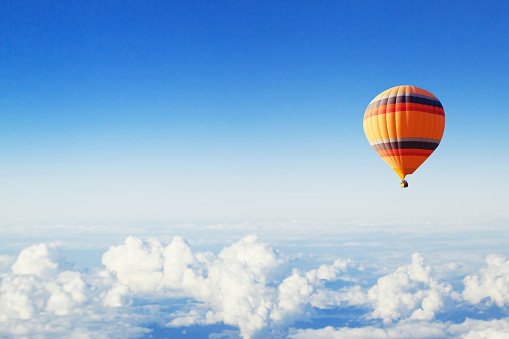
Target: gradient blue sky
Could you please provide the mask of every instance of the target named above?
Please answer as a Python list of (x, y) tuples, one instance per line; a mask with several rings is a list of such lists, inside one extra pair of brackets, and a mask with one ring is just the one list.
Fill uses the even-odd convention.
[[(505, 145), (509, 142), (507, 100), (509, 85), (509, 48), (508, 3), (503, 1), (428, 1), (424, 2), (350, 1), (244, 1), (54, 1), (32, 2), (1, 1), (0, 10), (0, 223), (6, 227), (13, 224), (157, 222), (294, 218), (375, 219), (507, 218), (508, 162)], [(398, 177), (371, 149), (361, 128), (364, 110), (373, 97), (385, 89), (408, 83), (429, 90), (441, 100), (446, 112), (446, 130), (441, 146), (415, 174), (409, 177), (410, 189), (400, 190)]]

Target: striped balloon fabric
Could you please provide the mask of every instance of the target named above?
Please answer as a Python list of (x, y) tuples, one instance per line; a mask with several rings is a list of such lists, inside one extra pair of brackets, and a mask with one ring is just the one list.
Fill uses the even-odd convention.
[(384, 159), (399, 176), (403, 181), (406, 175), (411, 174), (429, 157), (438, 146), (443, 136), (445, 125), (445, 117), (444, 110), (439, 100), (430, 92), (414, 86), (396, 86), (381, 93), (373, 99), (366, 109), (363, 123), (366, 136), (368, 140), (377, 153)]

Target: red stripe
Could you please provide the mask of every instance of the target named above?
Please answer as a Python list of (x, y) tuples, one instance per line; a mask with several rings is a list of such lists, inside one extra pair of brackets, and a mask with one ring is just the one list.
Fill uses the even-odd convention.
[(377, 151), (377, 152), (381, 157), (396, 156), (428, 156), (432, 154), (433, 150), (411, 149), (395, 149), (391, 150), (385, 150)]
[(370, 110), (367, 110), (365, 113), (364, 119), (366, 119), (377, 115), (398, 112), (405, 111), (416, 111), (445, 116), (443, 108), (436, 107), (429, 105), (425, 105), (413, 103), (396, 103), (398, 104), (393, 104), (376, 107)]

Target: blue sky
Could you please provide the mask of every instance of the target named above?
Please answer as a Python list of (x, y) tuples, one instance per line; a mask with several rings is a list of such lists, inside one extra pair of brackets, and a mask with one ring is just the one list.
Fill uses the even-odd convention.
[[(411, 216), (419, 211), (404, 203), (409, 195), (420, 204), (438, 198), (435, 192), (441, 188), (444, 203), (459, 199), (474, 216), (507, 216), (500, 213), (500, 188), (508, 185), (502, 175), (509, 165), (497, 146), (504, 144), (507, 115), (504, 110), (508, 53), (504, 3), (429, 2), (425, 4), (364, 2), (323, 2), (319, 4), (302, 1), (290, 6), (284, 2), (248, 2), (244, 3), (176, 2), (94, 2), (22, 4), (10, 2), (2, 3), (2, 27), (0, 101), (2, 108), (1, 141), (3, 204), (8, 209), (4, 221), (26, 220), (54, 222), (153, 220), (274, 218), (351, 216), (390, 217), (396, 200)], [(441, 147), (410, 180), (411, 186), (421, 188), (401, 193), (389, 167), (375, 155), (362, 134), (362, 115), (369, 101), (380, 92), (398, 84), (412, 84), (429, 90), (441, 100), (446, 110), (446, 131)], [(370, 211), (359, 208), (366, 197), (386, 195), (390, 202)], [(436, 217), (457, 215), (458, 210), (455, 206), (427, 211)]]
[[(466, 276), (488, 277), (494, 265), (483, 262), (488, 255), (509, 256), (503, 244), (507, 237), (509, 164), (504, 147), (509, 141), (507, 101), (509, 69), (509, 27), (507, 23), (508, 3), (497, 1), (361, 1), (221, 1), (45, 1), (38, 3), (4, 1), (0, 5), (0, 275), (5, 290), (24, 274), (35, 274), (40, 286), (67, 286), (60, 274), (68, 269), (63, 264), (43, 274), (22, 267), (27, 262), (63, 263), (59, 253), (76, 266), (71, 276), (81, 274), (89, 301), (102, 299), (91, 291), (108, 291), (127, 300), (146, 300), (123, 304), (111, 324), (132, 311), (131, 306), (152, 307), (149, 301), (169, 298), (167, 288), (177, 288), (180, 297), (202, 302), (195, 315), (210, 307), (226, 327), (208, 330), (237, 335), (242, 322), (228, 323), (217, 315), (222, 306), (187, 287), (176, 287), (163, 281), (141, 291), (129, 277), (117, 275), (123, 261), (106, 264), (100, 258), (122, 246), (130, 235), (142, 241), (148, 252), (167, 247), (177, 235), (187, 239), (196, 258), (210, 250), (216, 255), (252, 233), (258, 235), (253, 252), (260, 242), (286, 254), (286, 274), (269, 283), (271, 289), (292, 276), (291, 267), (307, 272), (340, 258), (356, 261), (346, 279), (356, 279), (365, 299), (379, 278), (407, 268), (415, 250), (424, 255), (424, 262), (438, 271), (436, 279), (450, 283), (463, 299), (453, 299), (463, 307), (489, 307), (477, 301), (473, 283), (462, 282)], [(438, 97), (445, 109), (446, 123), (444, 138), (435, 153), (408, 180), (411, 187), (401, 191), (397, 175), (376, 154), (363, 135), (362, 120), (367, 105), (379, 93), (393, 86), (409, 84), (424, 88)], [(309, 307), (324, 316), (319, 306), (308, 303), (283, 318), (286, 327), (304, 320)], [(350, 301), (365, 314), (377, 315), (377, 298)], [(106, 315), (109, 311), (82, 300), (78, 292), (69, 304)], [(132, 323), (142, 327), (147, 320), (158, 324), (186, 318), (173, 314)], [(388, 326), (384, 317), (362, 323), (367, 334), (374, 326)], [(215, 263), (200, 261), (204, 272), (228, 261), (217, 256)], [(462, 331), (433, 322), (445, 337)], [(487, 320), (507, 321), (507, 301), (501, 301), (501, 315)], [(404, 332), (402, 321), (413, 314), (408, 310), (392, 324)], [(0, 333), (11, 333), (6, 322), (0, 308)], [(48, 318), (50, 324), (72, 323), (72, 319)], [(452, 298), (450, 293), (430, 287), (430, 293)], [(283, 325), (268, 322), (257, 334)], [(326, 291), (329, 285), (308, 281), (317, 290)], [(40, 321), (24, 320), (27, 328), (36, 329)], [(203, 320), (187, 318), (194, 327), (204, 325)], [(149, 247), (150, 238), (158, 238), (162, 245)], [(276, 294), (262, 294), (279, 306)], [(296, 337), (317, 336), (321, 333), (298, 333)], [(326, 284), (336, 284), (344, 270)], [(463, 325), (474, 331), (483, 324)], [(135, 258), (145, 251), (125, 252)], [(14, 329), (19, 319), (9, 318)], [(271, 312), (282, 312), (275, 305)]]

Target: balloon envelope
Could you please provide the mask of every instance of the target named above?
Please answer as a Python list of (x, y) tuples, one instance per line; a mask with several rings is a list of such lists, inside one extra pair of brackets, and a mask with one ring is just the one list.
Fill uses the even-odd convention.
[(381, 93), (372, 100), (365, 112), (363, 124), (367, 139), (375, 150), (399, 176), (403, 180), (407, 174), (411, 174), (429, 157), (438, 146), (443, 136), (445, 125), (445, 117), (444, 110), (439, 100), (431, 93), (423, 89), (413, 86), (396, 86)]

